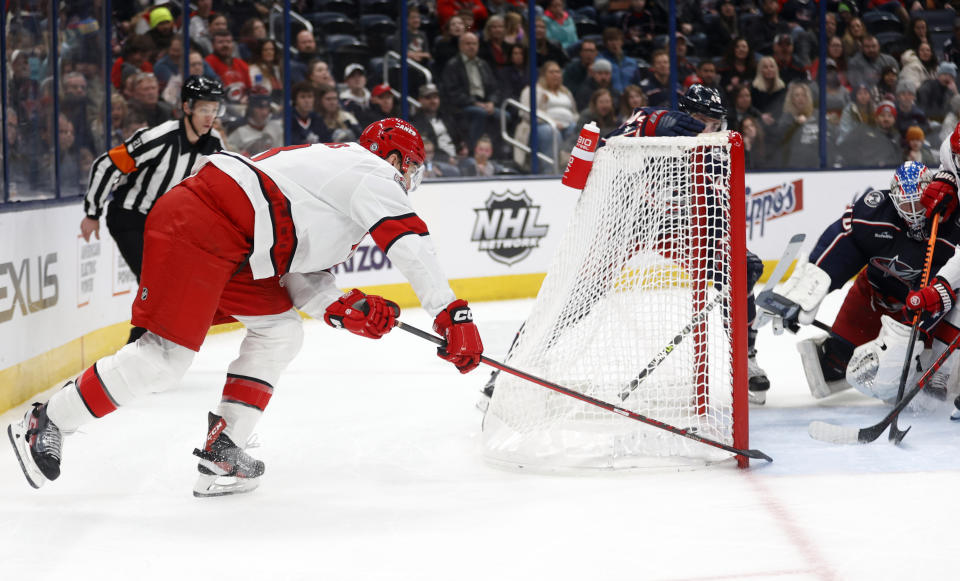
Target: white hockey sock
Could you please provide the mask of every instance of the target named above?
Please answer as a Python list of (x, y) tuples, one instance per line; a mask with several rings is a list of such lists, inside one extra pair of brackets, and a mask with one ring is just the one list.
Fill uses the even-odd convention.
[(71, 381), (52, 396), (47, 405), (47, 414), (51, 421), (64, 433), (71, 433), (76, 431), (79, 427), (95, 418), (86, 407), (79, 393), (76, 381)]
[(223, 432), (238, 446), (243, 447), (253, 431), (262, 414), (261, 410), (243, 404), (220, 401), (214, 413), (224, 418), (226, 425)]

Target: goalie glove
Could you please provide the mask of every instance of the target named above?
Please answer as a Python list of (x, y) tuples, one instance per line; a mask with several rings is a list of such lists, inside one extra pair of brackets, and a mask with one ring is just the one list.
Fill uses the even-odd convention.
[(326, 323), (335, 328), (343, 328), (355, 334), (377, 340), (390, 331), (396, 325), (396, 318), (400, 313), (399, 306), (394, 302), (375, 295), (367, 295), (358, 289), (352, 289), (327, 307), (323, 318)]
[(925, 216), (929, 218), (936, 214), (940, 214), (944, 220), (948, 219), (957, 207), (958, 203), (958, 189), (956, 178), (952, 172), (946, 171), (939, 171), (923, 191), (920, 201), (926, 209)]
[(830, 291), (831, 280), (829, 274), (811, 262), (806, 262), (799, 265), (780, 289), (775, 301), (757, 299), (758, 315), (755, 327), (759, 328), (769, 321), (773, 321), (774, 334), (781, 334), (785, 326), (795, 333), (801, 325), (808, 325), (813, 323), (822, 300)]
[(657, 110), (650, 113), (643, 122), (640, 133), (644, 136), (695, 136), (700, 134), (706, 127), (704, 123), (683, 112), (663, 110)]
[(945, 313), (951, 309), (956, 299), (956, 294), (947, 281), (938, 275), (931, 284), (916, 291), (911, 291), (907, 297), (904, 310), (908, 318), (912, 318), (914, 312), (921, 311), (926, 311), (932, 314)]
[(449, 304), (444, 310), (437, 315), (433, 326), (434, 330), (446, 340), (446, 346), (437, 348), (437, 353), (439, 357), (454, 364), (461, 373), (468, 373), (479, 365), (483, 351), (483, 345), (477, 328), (473, 322), (472, 313), (465, 300), (459, 299)]

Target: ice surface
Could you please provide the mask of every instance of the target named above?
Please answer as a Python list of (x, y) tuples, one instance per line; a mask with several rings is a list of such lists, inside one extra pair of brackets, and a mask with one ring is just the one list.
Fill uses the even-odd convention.
[[(258, 429), (263, 446), (251, 452), (268, 464), (262, 487), (248, 495), (198, 500), (190, 495), (196, 467), (190, 452), (205, 437), (206, 411), (218, 402), (225, 367), (237, 350), (241, 332), (210, 336), (179, 389), (148, 397), (88, 426), (65, 441), (62, 477), (39, 490), (29, 488), (7, 444), (0, 453), (0, 575), (4, 579), (155, 579), (492, 580), (806, 580), (956, 579), (956, 500), (960, 485), (960, 422), (949, 422), (947, 404), (927, 416), (905, 415), (900, 424), (914, 427), (899, 448), (882, 439), (868, 445), (837, 446), (814, 441), (806, 434), (809, 421), (819, 419), (861, 427), (877, 422), (889, 408), (850, 391), (819, 401), (809, 396), (791, 334), (775, 337), (762, 330), (758, 358), (773, 380), (766, 406), (751, 410), (751, 446), (774, 456), (774, 464), (756, 463), (748, 472), (726, 467), (692, 471), (647, 471), (564, 476), (501, 470), (483, 462), (478, 447), (481, 415), (473, 406), (488, 375), (485, 368), (465, 376), (434, 356), (434, 345), (399, 330), (373, 342), (308, 320), (305, 347), (284, 376)], [(473, 304), (489, 356), (501, 359), (532, 300)], [(401, 318), (425, 330), (432, 323), (422, 311), (410, 308)], [(27, 408), (23, 406), (0, 417), (3, 428)], [(836, 296), (823, 310), (836, 309)]]

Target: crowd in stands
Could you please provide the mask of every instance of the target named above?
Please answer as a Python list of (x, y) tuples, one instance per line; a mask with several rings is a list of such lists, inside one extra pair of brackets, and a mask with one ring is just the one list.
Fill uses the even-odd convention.
[[(820, 38), (817, 3), (812, 0), (678, 0), (675, 48), (680, 85), (671, 86), (666, 0), (538, 0), (533, 38), (528, 38), (528, 6), (525, 0), (410, 0), (405, 47), (397, 27), (399, 3), (393, 0), (294, 0), (289, 100), (284, 102), (282, 18), (270, 18), (281, 3), (262, 0), (193, 0), (191, 14), (181, 14), (182, 3), (138, 0), (115, 4), (111, 31), (100, 30), (89, 3), (67, 3), (60, 13), (59, 137), (52, 137), (52, 56), (43, 41), (48, 13), (19, 10), (8, 15), (6, 137), (10, 187), (39, 190), (52, 187), (54, 140), (59, 140), (62, 191), (82, 194), (91, 160), (138, 130), (180, 117), (179, 89), (183, 82), (183, 22), (189, 19), (189, 73), (220, 78), (227, 92), (227, 107), (217, 126), (229, 149), (249, 155), (284, 143), (283, 112), (292, 111), (292, 144), (353, 140), (367, 123), (400, 114), (399, 64), (385, 55), (392, 50), (408, 56), (409, 116), (428, 143), (428, 178), (529, 172), (532, 155), (511, 143), (537, 133), (544, 172), (560, 171), (581, 127), (592, 120), (608, 132), (639, 106), (668, 107), (673, 96), (696, 82), (719, 89), (729, 112), (729, 128), (744, 134), (748, 169), (820, 167), (820, 109), (826, 110), (826, 167), (891, 167), (911, 158), (936, 166), (940, 141), (948, 137), (960, 117), (957, 75), (960, 58), (960, 19), (955, 19), (953, 2), (938, 0), (828, 0), (825, 39)], [(531, 91), (527, 61), (530, 42), (534, 44), (538, 81)], [(534, 125), (524, 111), (534, 93), (540, 118)], [(112, 67), (103, 71), (105, 46), (113, 46)], [(820, 42), (826, 45), (825, 77), (820, 79)], [(111, 132), (105, 136), (105, 101), (109, 102)], [(508, 140), (501, 132), (501, 114), (505, 115)], [(104, 95), (105, 75), (113, 93)], [(823, 103), (818, 80), (826, 87)]]

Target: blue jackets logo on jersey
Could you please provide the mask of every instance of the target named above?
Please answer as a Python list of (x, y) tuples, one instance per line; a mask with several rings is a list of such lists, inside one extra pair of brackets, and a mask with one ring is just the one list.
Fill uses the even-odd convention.
[(539, 247), (539, 240), (547, 235), (548, 226), (537, 223), (541, 207), (533, 203), (525, 190), (515, 194), (508, 190), (502, 193), (491, 192), (491, 196), (486, 200), (484, 208), (474, 209), (476, 216), (471, 241), (479, 243), (479, 251), (486, 252), (494, 260), (503, 264), (512, 265), (526, 258), (533, 248)]

